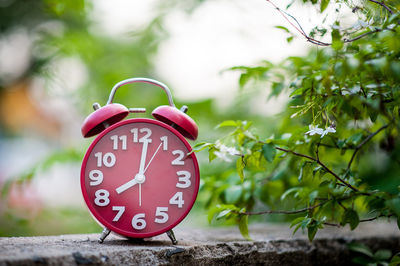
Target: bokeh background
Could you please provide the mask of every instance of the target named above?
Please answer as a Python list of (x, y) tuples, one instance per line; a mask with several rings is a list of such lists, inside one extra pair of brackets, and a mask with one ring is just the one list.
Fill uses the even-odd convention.
[[(221, 121), (239, 119), (257, 121), (262, 135), (268, 136), (277, 121), (276, 116), (284, 106), (287, 99), (284, 95), (272, 100), (267, 100), (268, 88), (257, 86), (244, 90), (239, 89), (239, 73), (229, 69), (234, 66), (257, 64), (263, 59), (277, 62), (290, 55), (305, 55), (311, 46), (304, 39), (295, 38), (289, 44), (286, 39), (290, 35), (275, 26), (285, 24), (283, 17), (264, 1), (219, 0), (215, 1), (193, 0), (188, 1), (130, 0), (111, 1), (107, 0), (86, 1), (80, 0), (0, 0), (0, 183), (2, 194), (0, 200), (0, 236), (40, 235), (100, 232), (101, 228), (92, 219), (83, 202), (79, 186), (80, 165), (85, 151), (93, 139), (83, 139), (80, 130), (84, 118), (91, 113), (94, 101), (104, 105), (114, 84), (130, 77), (146, 77), (156, 79), (168, 85), (172, 91), (177, 106), (189, 105), (189, 114), (199, 125), (199, 141), (213, 141), (222, 133), (215, 128)], [(119, 90), (114, 101), (130, 107), (145, 107), (149, 110), (168, 102), (162, 90), (148, 85), (128, 85)], [(207, 201), (210, 197), (209, 192), (201, 190), (195, 207), (182, 226), (207, 226)], [(306, 31), (319, 23), (331, 24), (331, 18), (321, 18), (315, 6), (293, 5), (296, 13)], [(209, 167), (207, 155), (200, 152), (198, 156), (200, 160), (202, 179), (225, 166), (221, 159)], [(279, 1), (283, 7), (291, 1)]]

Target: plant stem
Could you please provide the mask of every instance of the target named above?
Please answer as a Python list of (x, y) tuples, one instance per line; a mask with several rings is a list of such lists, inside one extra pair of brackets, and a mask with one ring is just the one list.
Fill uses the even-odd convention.
[(324, 201), (319, 203), (311, 206), (296, 210), (291, 211), (279, 210), (271, 210), (256, 212), (240, 212), (240, 214), (249, 215), (253, 215), (272, 214), (296, 214), (309, 211), (310, 210), (312, 210), (325, 204), (331, 200), (326, 200)]
[[(358, 222), (368, 222), (376, 220), (379, 218), (384, 217), (391, 218), (389, 217), (394, 216), (394, 214), (384, 215), (380, 214), (382, 215), (379, 215), (374, 217), (363, 219), (362, 219)], [(323, 224), (326, 225), (340, 227), (342, 227), (342, 225), (335, 223), (324, 222)]]
[(318, 159), (314, 158), (310, 156), (298, 153), (291, 150), (286, 149), (279, 147), (275, 147), (276, 149), (289, 153), (291, 153), (297, 156), (306, 158), (317, 163), (321, 166), (329, 173), (333, 176), (343, 184), (352, 190), (361, 194), (367, 195), (371, 195), (370, 193), (364, 192), (360, 192), (359, 189), (356, 188), (344, 180), (335, 173), (330, 169), (322, 162)]
[(390, 14), (394, 14), (394, 12), (383, 2), (385, 1), (378, 2), (380, 1), (372, 0), (367, 0), (369, 1), (377, 4), (380, 5), (387, 10)]
[(350, 171), (351, 165), (354, 160), (355, 157), (357, 153), (363, 146), (364, 145), (371, 139), (375, 136), (381, 131), (389, 126), (389, 124), (383, 126), (373, 133), (369, 135), (358, 145), (357, 145), (349, 162), (347, 167), (346, 174)]

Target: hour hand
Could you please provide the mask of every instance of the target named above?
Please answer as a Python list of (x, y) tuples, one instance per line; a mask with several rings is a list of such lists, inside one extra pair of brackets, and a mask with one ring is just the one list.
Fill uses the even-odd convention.
[(119, 195), (120, 194), (126, 190), (130, 188), (138, 183), (136, 179), (137, 178), (135, 178), (131, 180), (117, 188), (116, 187), (116, 191)]

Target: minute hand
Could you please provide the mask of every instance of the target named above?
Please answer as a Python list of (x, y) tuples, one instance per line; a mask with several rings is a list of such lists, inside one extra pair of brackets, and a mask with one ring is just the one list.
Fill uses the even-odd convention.
[(140, 162), (139, 171), (138, 173), (140, 174), (144, 174), (145, 168), (145, 159), (146, 161), (148, 147), (149, 141), (144, 141), (143, 144), (141, 156)]

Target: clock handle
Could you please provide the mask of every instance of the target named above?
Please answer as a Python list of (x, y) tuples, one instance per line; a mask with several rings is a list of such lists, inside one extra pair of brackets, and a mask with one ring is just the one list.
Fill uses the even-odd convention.
[(146, 78), (131, 78), (118, 82), (112, 89), (109, 98), (107, 102), (107, 105), (112, 103), (116, 92), (118, 88), (124, 85), (132, 83), (146, 83), (154, 85), (159, 87), (163, 89), (167, 95), (169, 104), (171, 107), (175, 107), (170, 90), (164, 83), (152, 79)]

